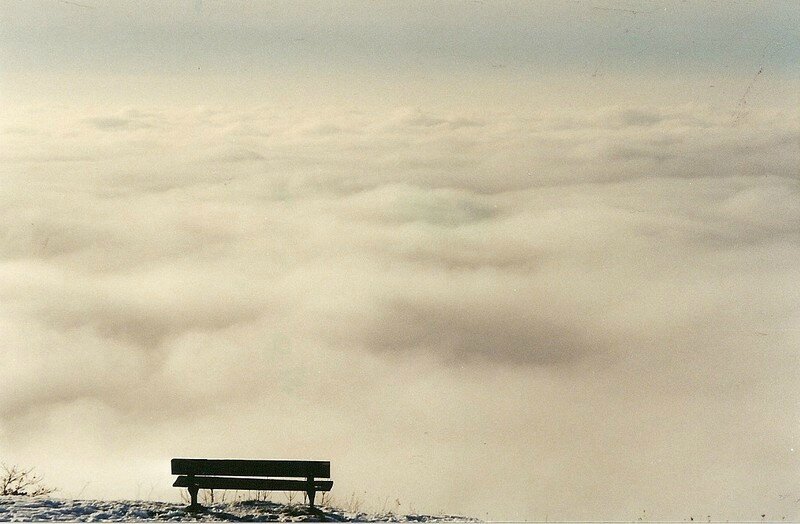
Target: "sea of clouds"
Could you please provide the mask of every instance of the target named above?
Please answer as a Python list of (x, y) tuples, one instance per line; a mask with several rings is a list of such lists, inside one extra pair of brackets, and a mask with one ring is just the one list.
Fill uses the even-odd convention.
[(764, 509), (796, 517), (797, 434), (800, 324), (800, 120), (796, 111), (733, 112), (707, 106), (606, 107), (589, 110), (447, 112), (414, 107), (374, 110), (195, 107), (76, 108), (44, 106), (13, 109), (0, 127), (0, 326), (5, 364), (0, 370), (0, 455), (38, 467), (69, 494), (172, 497), (167, 463), (175, 455), (331, 459), (340, 494), (397, 498), (414, 510), (459, 512), (497, 518), (635, 518), (642, 510), (673, 519), (672, 508), (694, 508), (720, 518), (755, 518)]

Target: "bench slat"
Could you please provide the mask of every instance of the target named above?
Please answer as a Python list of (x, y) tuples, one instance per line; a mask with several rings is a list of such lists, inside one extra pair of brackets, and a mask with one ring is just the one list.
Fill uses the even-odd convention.
[[(191, 478), (187, 476), (179, 476), (173, 485), (175, 487), (188, 487), (192, 485), (205, 489), (261, 490), (266, 491), (307, 491), (309, 486), (307, 481), (299, 480), (277, 479), (241, 478), (231, 477), (197, 476)], [(313, 485), (315, 491), (328, 491), (332, 489), (333, 481), (327, 480), (314, 480)]]
[(197, 459), (175, 458), (171, 462), (172, 474), (248, 476), (307, 477), (330, 478), (330, 461), (261, 460), (215, 459)]

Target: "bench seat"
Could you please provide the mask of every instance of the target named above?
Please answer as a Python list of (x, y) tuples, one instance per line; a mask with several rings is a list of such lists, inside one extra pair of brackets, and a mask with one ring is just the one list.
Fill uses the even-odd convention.
[[(268, 491), (306, 491), (309, 487), (309, 482), (305, 480), (276, 479), (234, 477), (201, 476), (179, 476), (172, 486), (187, 488), (193, 486), (203, 489), (247, 490)], [(326, 480), (314, 480), (312, 484), (315, 491), (330, 491), (334, 481)]]

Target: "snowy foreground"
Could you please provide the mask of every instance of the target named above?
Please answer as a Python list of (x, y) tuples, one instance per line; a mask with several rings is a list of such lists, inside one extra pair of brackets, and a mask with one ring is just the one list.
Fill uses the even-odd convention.
[(80, 500), (0, 496), (0, 521), (122, 521), (126, 522), (157, 521), (246, 521), (303, 522), (316, 521), (349, 522), (478, 522), (477, 519), (455, 516), (408, 515), (352, 513), (334, 508), (322, 506), (312, 513), (305, 505), (290, 505), (259, 501), (243, 501), (210, 505), (204, 512), (195, 514), (185, 511), (186, 504), (165, 502)]

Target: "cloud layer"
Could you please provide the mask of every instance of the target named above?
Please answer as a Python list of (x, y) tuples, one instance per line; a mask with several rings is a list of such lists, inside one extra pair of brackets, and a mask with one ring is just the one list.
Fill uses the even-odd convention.
[[(423, 108), (385, 108), (381, 111), (139, 107), (107, 111), (49, 107), (16, 111), (1, 128), (0, 316), (7, 362), (0, 376), (0, 453), (46, 465), (75, 493), (85, 481), (130, 471), (168, 497), (166, 459), (180, 455), (296, 456), (332, 459), (342, 495), (365, 490), (436, 511), (441, 508), (497, 518), (635, 518), (644, 509), (656, 518), (754, 518), (765, 510), (795, 517), (797, 459), (797, 396), (800, 253), (800, 121), (796, 112), (767, 110), (739, 115), (707, 106), (613, 106), (589, 111), (440, 111)], [(132, 481), (87, 488), (85, 494), (132, 496)], [(78, 463), (92, 464), (83, 477), (74, 471)]]

